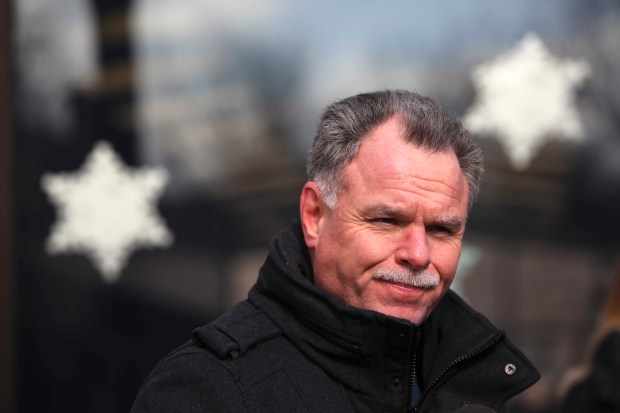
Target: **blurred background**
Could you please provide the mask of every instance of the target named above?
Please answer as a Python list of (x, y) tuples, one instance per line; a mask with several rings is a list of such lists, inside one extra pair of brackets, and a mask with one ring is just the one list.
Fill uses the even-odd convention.
[[(560, 396), (567, 371), (584, 362), (585, 351), (618, 266), (620, 238), (620, 2), (609, 0), (527, 0), (314, 1), (96, 0), (22, 0), (10, 2), (11, 136), (1, 146), (12, 169), (2, 168), (2, 185), (13, 190), (2, 202), (13, 214), (3, 232), (10, 233), (1, 275), (3, 300), (0, 410), (10, 412), (128, 412), (141, 382), (161, 357), (190, 338), (191, 329), (209, 321), (245, 297), (264, 258), (269, 239), (297, 215), (298, 196), (305, 179), (304, 162), (322, 109), (333, 101), (359, 92), (390, 88), (411, 89), (435, 99), (445, 110), (463, 119), (483, 144), (487, 168), (479, 201), (470, 215), (463, 254), (454, 290), (508, 333), (541, 370), (542, 381), (513, 402), (513, 411), (546, 413)], [(105, 188), (123, 188), (123, 192), (106, 194)]]

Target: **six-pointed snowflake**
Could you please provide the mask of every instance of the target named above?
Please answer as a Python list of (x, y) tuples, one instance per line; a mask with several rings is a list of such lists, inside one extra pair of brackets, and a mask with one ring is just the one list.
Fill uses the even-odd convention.
[(473, 132), (495, 134), (502, 143), (514, 167), (518, 169), (526, 168), (537, 150), (549, 139), (556, 138), (576, 141), (583, 138), (583, 128), (574, 101), (574, 89), (589, 75), (590, 69), (586, 62), (569, 60), (562, 61), (551, 55), (539, 38), (533, 34), (528, 34), (515, 48), (487, 63), (481, 65), (475, 69), (472, 76), (478, 95), (477, 100), (465, 116), (464, 123)]
[(42, 178), (42, 186), (57, 210), (57, 219), (52, 228), (46, 247), (50, 254), (65, 252), (84, 253), (92, 259), (107, 282), (115, 282), (131, 254), (135, 249), (142, 247), (163, 247), (171, 245), (173, 237), (156, 211), (155, 204), (167, 181), (167, 172), (160, 168), (150, 168), (130, 169), (126, 167), (107, 142), (98, 142), (80, 170), (74, 173), (47, 173)]

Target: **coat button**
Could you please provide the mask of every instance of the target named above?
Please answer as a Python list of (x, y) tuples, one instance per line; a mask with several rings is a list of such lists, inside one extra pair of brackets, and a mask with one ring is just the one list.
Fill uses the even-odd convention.
[(510, 363), (509, 363), (505, 365), (504, 370), (505, 374), (509, 376), (511, 376), (515, 374), (517, 370), (516, 366), (514, 364)]
[(394, 387), (398, 387), (399, 386), (401, 381), (400, 380), (399, 378), (394, 378), (393, 381), (393, 385)]

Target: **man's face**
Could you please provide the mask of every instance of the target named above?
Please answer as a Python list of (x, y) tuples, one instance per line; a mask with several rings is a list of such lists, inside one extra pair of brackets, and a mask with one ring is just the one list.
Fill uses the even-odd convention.
[(467, 213), (467, 184), (453, 152), (428, 152), (402, 140), (402, 128), (397, 120), (390, 120), (375, 129), (364, 139), (357, 155), (343, 171), (342, 181), (344, 185), (334, 209), (327, 208), (322, 202), (316, 183), (310, 181), (304, 188), (301, 200), (301, 213), (305, 239), (313, 261), (315, 284), (351, 305), (420, 323), (426, 319), (450, 286), (457, 268)]

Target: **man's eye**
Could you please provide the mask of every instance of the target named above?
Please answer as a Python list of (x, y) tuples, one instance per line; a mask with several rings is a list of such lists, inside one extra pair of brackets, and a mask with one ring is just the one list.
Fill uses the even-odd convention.
[(387, 224), (392, 225), (397, 224), (397, 223), (396, 219), (392, 218), (384, 217), (379, 217), (381, 218), (376, 218), (372, 220), (374, 223), (383, 224)]
[(452, 234), (453, 232), (453, 230), (447, 227), (441, 226), (432, 226), (428, 228), (428, 232), (429, 231), (442, 234)]

